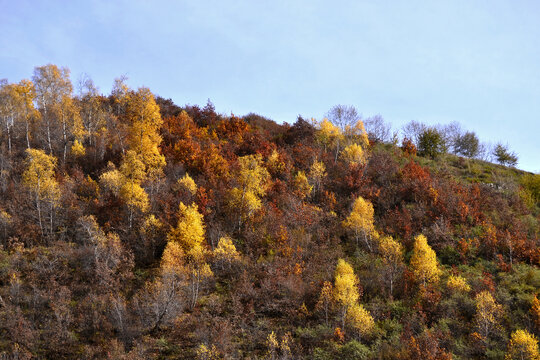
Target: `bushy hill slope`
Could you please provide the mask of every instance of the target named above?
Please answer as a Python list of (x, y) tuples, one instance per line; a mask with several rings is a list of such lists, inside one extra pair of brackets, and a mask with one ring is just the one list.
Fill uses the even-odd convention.
[[(101, 96), (90, 86), (79, 96), (72, 95), (65, 73), (51, 65), (36, 73), (33, 83), (5, 85), (1, 105), (6, 124), (1, 133), (0, 162), (0, 352), (5, 358), (156, 359), (198, 358), (345, 359), (502, 359), (528, 343), (527, 356), (537, 356), (536, 337), (540, 330), (539, 208), (540, 196), (539, 176), (499, 165), (445, 154), (432, 158), (418, 156), (414, 146), (368, 140), (362, 122), (357, 119), (341, 128), (326, 120), (315, 122), (300, 118), (293, 124), (278, 124), (254, 113), (242, 118), (217, 114), (212, 105), (179, 107), (169, 100), (156, 99), (148, 89), (131, 90), (119, 80), (110, 96)], [(47, 88), (37, 86), (47, 79), (57, 85)]]

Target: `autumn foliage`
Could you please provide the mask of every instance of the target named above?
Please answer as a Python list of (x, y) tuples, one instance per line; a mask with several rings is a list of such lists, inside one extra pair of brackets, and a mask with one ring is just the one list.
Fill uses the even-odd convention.
[(299, 359), (447, 359), (454, 358), (539, 359), (537, 340), (540, 332), (539, 208), (536, 176), (443, 153), (424, 138), (420, 150), (412, 137), (385, 142), (366, 125), (353, 107), (338, 105), (321, 120), (301, 118), (282, 125), (254, 113), (243, 116), (218, 114), (212, 104), (179, 106), (153, 94), (149, 88), (130, 89), (124, 77), (115, 80), (111, 94), (101, 95), (89, 78), (74, 92), (68, 69), (47, 65), (35, 69), (32, 79), (0, 85), (0, 358), (101, 359), (225, 359), (248, 358)]

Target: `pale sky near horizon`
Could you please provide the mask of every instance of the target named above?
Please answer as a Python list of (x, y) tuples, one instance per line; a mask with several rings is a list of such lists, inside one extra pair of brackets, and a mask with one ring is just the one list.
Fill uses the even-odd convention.
[(34, 67), (50, 63), (71, 68), (73, 83), (83, 73), (87, 73), (105, 94), (109, 93), (114, 78), (126, 74), (131, 87), (147, 86), (155, 93), (179, 104), (205, 104), (209, 98), (220, 113), (241, 115), (254, 112), (280, 122), (294, 122), (298, 116), (321, 118), (334, 104), (352, 104), (365, 116), (380, 114), (397, 129), (412, 119), (430, 124), (458, 121), (465, 129), (475, 131), (482, 141), (507, 143), (519, 156), (518, 168), (540, 173), (540, 2), (519, 0), (361, 1), (255, 1), (195, 1), (60, 1), (0, 0), (0, 77), (15, 82), (32, 76)]

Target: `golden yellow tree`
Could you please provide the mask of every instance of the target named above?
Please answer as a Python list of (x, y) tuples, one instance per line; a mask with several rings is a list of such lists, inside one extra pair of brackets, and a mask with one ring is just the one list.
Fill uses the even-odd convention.
[(84, 135), (84, 128), (80, 114), (80, 109), (69, 95), (63, 95), (58, 107), (57, 113), (60, 120), (62, 134), (63, 152), (63, 161), (65, 162), (69, 143), (75, 141), (79, 142), (79, 153), (82, 146), (81, 142)]
[(438, 264), (435, 251), (431, 249), (427, 242), (427, 238), (421, 234), (417, 236), (416, 235), (413, 250), (413, 254), (410, 261), (411, 270), (416, 278), (425, 286), (429, 283), (433, 283), (438, 282), (441, 271), (438, 266)]
[(7, 138), (7, 145), (8, 151), (11, 155), (13, 139), (22, 137), (20, 133), (26, 132), (26, 138), (27, 148), (30, 148), (30, 128), (31, 120), (37, 116), (37, 112), (34, 107), (33, 101), (35, 97), (34, 85), (29, 80), (23, 80), (16, 84), (11, 84), (0, 82), (0, 119), (3, 123), (0, 133), (4, 132)]
[(199, 213), (196, 204), (192, 204), (188, 207), (181, 203), (179, 204), (179, 218), (177, 226), (171, 230), (167, 237), (168, 243), (163, 255), (163, 259), (172, 257), (169, 253), (174, 252), (175, 258), (182, 257), (190, 284), (190, 291), (191, 295), (190, 306), (194, 307), (198, 299), (202, 283), (213, 276), (210, 266), (205, 262), (208, 255), (204, 242), (205, 227), (203, 221), (203, 215)]
[(237, 250), (231, 238), (227, 236), (219, 238), (217, 247), (214, 249), (213, 254), (215, 260), (222, 268), (226, 263), (230, 268), (233, 263), (240, 260), (240, 254)]
[(540, 360), (540, 355), (537, 338), (526, 330), (519, 329), (515, 331), (511, 334), (511, 338), (508, 347), (507, 353), (505, 356), (505, 360)]
[(148, 196), (140, 184), (146, 179), (145, 165), (134, 151), (130, 150), (125, 154), (120, 170), (122, 184), (119, 191), (119, 195), (127, 205), (129, 214), (129, 227), (132, 228), (133, 219), (135, 211), (137, 210), (143, 213), (148, 210), (149, 203)]
[(374, 328), (375, 325), (374, 320), (370, 313), (361, 305), (356, 303), (349, 308), (347, 312), (347, 322), (353, 329), (357, 331), (360, 336), (365, 336), (370, 334)]
[(317, 124), (318, 132), (317, 130), (316, 137), (317, 141), (324, 147), (324, 152), (328, 148), (335, 146), (337, 147), (337, 151), (339, 151), (339, 144), (343, 139), (343, 135), (341, 130), (326, 118), (324, 118), (321, 122)]
[(485, 341), (493, 329), (497, 326), (499, 317), (502, 315), (502, 307), (499, 303), (498, 305), (490, 292), (486, 291), (482, 291), (476, 295), (475, 300), (476, 307), (475, 322), (480, 334)]
[(336, 144), (335, 161), (337, 160), (340, 149), (340, 143), (343, 142), (347, 145), (350, 145), (354, 143), (359, 145), (365, 148), (369, 143), (367, 134), (360, 116), (357, 111), (353, 106), (341, 105), (336, 105), (328, 112), (328, 116), (331, 121), (340, 132), (342, 137), (337, 138)]
[(170, 231), (167, 237), (169, 242), (173, 241), (179, 244), (186, 253), (195, 247), (199, 247), (203, 245), (205, 233), (205, 226), (203, 222), (203, 215), (198, 212), (197, 204), (192, 204), (187, 206), (182, 203), (180, 203), (178, 212), (179, 218), (177, 226)]
[(352, 164), (361, 165), (365, 165), (367, 161), (367, 155), (363, 148), (358, 144), (353, 143), (345, 147), (341, 155), (341, 156), (347, 163)]
[(234, 187), (229, 193), (229, 204), (233, 210), (238, 211), (238, 228), (240, 228), (246, 218), (251, 217), (262, 205), (261, 197), (266, 194), (266, 185), (269, 179), (269, 174), (265, 167), (262, 166), (262, 158), (260, 154), (238, 157), (239, 167), (236, 176), (236, 181), (238, 186)]
[(71, 152), (75, 157), (79, 157), (85, 155), (86, 151), (85, 147), (82, 144), (78, 139), (75, 139), (71, 147)]
[(326, 172), (326, 168), (323, 162), (315, 160), (310, 169), (309, 174), (309, 179), (313, 186), (315, 193), (319, 193), (322, 188), (322, 182), (324, 178), (325, 178), (327, 174)]
[(126, 105), (126, 117), (129, 124), (128, 142), (131, 149), (135, 151), (140, 156), (141, 160), (146, 167), (149, 178), (154, 179), (160, 176), (162, 169), (165, 165), (165, 159), (159, 150), (159, 146), (162, 140), (159, 134), (159, 130), (162, 124), (159, 107), (156, 103), (153, 95), (148, 88), (142, 87), (135, 92), (131, 91), (127, 93), (125, 101)]
[(452, 291), (455, 292), (460, 292), (462, 293), (469, 292), (471, 289), (470, 285), (468, 284), (466, 279), (459, 275), (450, 275), (447, 281), (447, 288)]
[(365, 129), (363, 121), (358, 120), (352, 125), (345, 125), (344, 135), (346, 139), (349, 144), (356, 144), (360, 146), (365, 150), (369, 144), (368, 134)]
[(325, 281), (322, 288), (316, 307), (317, 310), (323, 310), (325, 315), (325, 323), (328, 327), (328, 316), (333, 300), (333, 284), (329, 281)]
[(190, 177), (188, 173), (187, 173), (180, 179), (179, 179), (177, 183), (180, 189), (184, 190), (192, 196), (195, 196), (197, 191), (197, 186), (194, 180)]
[(38, 222), (43, 236), (42, 211), (42, 202), (45, 201), (49, 204), (49, 235), (52, 236), (53, 232), (53, 210), (57, 205), (61, 195), (59, 185), (54, 176), (57, 160), (54, 156), (45, 154), (44, 151), (36, 149), (27, 149), (27, 162), (26, 169), (22, 176), (23, 184), (30, 189), (33, 194), (38, 214)]
[(389, 282), (390, 290), (390, 297), (393, 297), (394, 282), (395, 282), (397, 277), (400, 273), (403, 267), (403, 246), (399, 242), (395, 240), (390, 236), (380, 237), (378, 244), (379, 253), (381, 254), (382, 260), (385, 267), (385, 272)]
[(21, 80), (16, 88), (18, 95), (22, 102), (23, 109), (22, 118), (24, 122), (25, 136), (27, 148), (31, 148), (30, 141), (31, 137), (30, 130), (32, 119), (38, 118), (39, 114), (34, 106), (34, 100), (36, 96), (35, 88), (33, 83), (29, 80), (23, 79), (25, 80)]
[(106, 171), (101, 175), (99, 179), (100, 187), (101, 191), (110, 191), (114, 196), (118, 196), (121, 188), (124, 182), (124, 178), (120, 172), (112, 162), (109, 162), (107, 166)]
[(357, 245), (361, 236), (369, 251), (373, 251), (373, 243), (372, 245), (375, 230), (374, 229), (374, 218), (373, 220), (374, 212), (371, 202), (359, 197), (353, 202), (353, 208), (349, 216), (343, 221), (343, 226), (353, 231), (354, 233)]
[(108, 164), (107, 169), (100, 177), (100, 184), (102, 190), (108, 191), (121, 198), (126, 205), (128, 212), (128, 219), (129, 227), (131, 230), (133, 223), (133, 219), (136, 212), (144, 213), (148, 210), (149, 204), (148, 195), (141, 185), (146, 178), (145, 166), (138, 155), (134, 151), (130, 150), (126, 152), (119, 170), (111, 163)]
[(215, 345), (207, 346), (204, 344), (200, 344), (196, 351), (197, 360), (219, 360), (223, 358), (220, 354), (218, 350), (216, 349)]
[(295, 193), (302, 199), (304, 199), (310, 195), (313, 188), (313, 186), (309, 184), (309, 182), (304, 172), (303, 171), (299, 171), (295, 177), (294, 179), (294, 183)]
[(342, 328), (346, 327), (345, 326), (346, 315), (349, 308), (357, 303), (360, 295), (359, 293), (358, 286), (359, 282), (357, 277), (354, 273), (352, 266), (343, 259), (339, 259), (335, 271), (333, 294), (334, 301), (340, 306), (341, 310)]
[(279, 153), (275, 148), (270, 155), (268, 157), (266, 163), (267, 169), (275, 176), (279, 176), (283, 173), (284, 173), (286, 169), (286, 165), (285, 164), (280, 157)]

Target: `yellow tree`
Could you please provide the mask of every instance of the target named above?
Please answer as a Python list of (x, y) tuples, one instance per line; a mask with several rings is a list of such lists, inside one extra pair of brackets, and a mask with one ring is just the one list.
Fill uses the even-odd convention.
[(357, 277), (354, 273), (352, 266), (343, 259), (339, 259), (336, 268), (335, 272), (333, 297), (335, 302), (340, 306), (341, 310), (342, 328), (346, 327), (345, 326), (346, 315), (349, 308), (357, 303), (360, 295), (359, 293), (358, 286), (359, 282)]
[(34, 149), (26, 149), (27, 159), (26, 169), (22, 175), (23, 183), (33, 194), (38, 214), (38, 220), (42, 236), (44, 232), (42, 220), (42, 202), (45, 201), (49, 204), (49, 232), (52, 237), (53, 231), (53, 210), (57, 205), (61, 195), (58, 183), (55, 178), (55, 169), (57, 160), (54, 156), (45, 154), (45, 151)]
[(328, 148), (335, 146), (337, 147), (337, 151), (339, 151), (339, 143), (342, 141), (343, 137), (342, 131), (338, 127), (333, 124), (328, 119), (324, 118), (321, 122), (317, 124), (318, 132), (317, 130), (316, 137), (317, 141), (324, 147), (324, 152)]
[(414, 238), (415, 239), (412, 256), (410, 262), (411, 269), (416, 278), (425, 286), (429, 283), (433, 283), (438, 282), (441, 271), (438, 266), (438, 264), (435, 251), (431, 249), (427, 242), (427, 238), (421, 234)]
[(100, 177), (101, 189), (108, 191), (121, 198), (127, 207), (128, 211), (128, 218), (129, 228), (132, 229), (134, 214), (138, 211), (144, 214), (148, 209), (149, 203), (147, 194), (140, 184), (146, 179), (145, 167), (138, 155), (131, 150), (126, 152), (119, 171), (112, 163), (108, 163), (107, 170)]
[(188, 173), (187, 173), (180, 179), (179, 179), (177, 183), (180, 188), (181, 189), (187, 192), (192, 196), (195, 196), (197, 191), (197, 186), (194, 180), (190, 177)]
[(370, 252), (373, 251), (373, 246), (372, 241), (375, 234), (373, 217), (374, 213), (373, 207), (371, 203), (359, 196), (353, 203), (353, 208), (349, 216), (343, 221), (343, 226), (353, 231), (354, 233), (357, 245), (361, 236)]
[(217, 247), (214, 249), (213, 254), (215, 261), (223, 268), (223, 264), (227, 264), (230, 268), (233, 263), (240, 260), (240, 255), (235, 246), (231, 238), (227, 236), (219, 238)]
[(538, 341), (534, 335), (530, 334), (527, 330), (522, 330), (520, 329), (515, 331), (511, 334), (511, 338), (508, 347), (507, 353), (505, 356), (505, 360), (540, 360), (540, 354), (538, 346)]
[(203, 222), (203, 215), (198, 212), (197, 204), (192, 204), (187, 206), (180, 202), (178, 214), (179, 218), (177, 226), (170, 231), (167, 237), (169, 242), (173, 241), (179, 244), (186, 254), (188, 252), (193, 248), (203, 246), (205, 231), (205, 226)]
[(326, 172), (326, 168), (323, 162), (315, 160), (310, 169), (309, 175), (309, 179), (313, 186), (315, 193), (319, 193), (322, 187), (322, 182), (324, 178), (325, 178), (327, 174)]
[(155, 179), (160, 176), (162, 169), (165, 165), (165, 158), (159, 151), (159, 146), (162, 140), (159, 134), (159, 130), (162, 124), (159, 107), (156, 103), (153, 95), (148, 88), (143, 87), (134, 92), (132, 91), (128, 92), (126, 102), (126, 118), (129, 124), (128, 142), (131, 150), (133, 150), (139, 155), (147, 170), (150, 179)]
[(31, 136), (30, 131), (30, 127), (32, 119), (37, 117), (39, 113), (37, 111), (34, 107), (34, 100), (36, 96), (34, 85), (30, 80), (22, 79), (16, 87), (16, 90), (20, 99), (22, 100), (23, 110), (22, 117), (24, 121), (25, 137), (28, 150), (30, 147), (30, 140)]
[(138, 210), (143, 213), (147, 211), (148, 207), (148, 197), (145, 191), (141, 186), (141, 183), (146, 179), (145, 165), (134, 151), (130, 150), (125, 154), (120, 170), (122, 184), (119, 191), (120, 196), (127, 205), (129, 213), (129, 227), (132, 228), (133, 218), (135, 211)]
[(167, 237), (168, 243), (163, 255), (164, 259), (173, 248), (176, 254), (180, 252), (186, 267), (187, 275), (190, 280), (190, 287), (191, 297), (190, 306), (194, 307), (197, 301), (202, 283), (214, 275), (206, 261), (208, 254), (204, 242), (205, 227), (203, 221), (203, 215), (199, 213), (196, 204), (192, 204), (187, 207), (182, 203), (179, 204), (179, 220), (176, 228), (171, 229)]
[(196, 352), (196, 359), (199, 360), (221, 360), (222, 358), (220, 352), (216, 349), (215, 345), (208, 346), (204, 344), (200, 344), (197, 349)]
[(99, 179), (100, 187), (101, 191), (107, 191), (111, 192), (115, 196), (119, 196), (120, 190), (124, 182), (124, 178), (120, 172), (112, 162), (109, 162), (107, 166), (107, 170), (101, 175)]
[(339, 130), (342, 135), (337, 142), (335, 157), (336, 162), (340, 148), (340, 142), (344, 142), (348, 145), (355, 143), (364, 147), (368, 145), (368, 137), (363, 124), (357, 111), (353, 106), (341, 105), (335, 105), (328, 113), (328, 117)]
[(64, 95), (58, 105), (58, 117), (59, 115), (62, 130), (63, 152), (63, 160), (65, 163), (67, 152), (69, 142), (77, 141), (79, 142), (78, 149), (80, 154), (82, 145), (79, 141), (82, 140), (84, 135), (84, 129), (80, 113), (80, 109), (70, 96)]
[(346, 162), (350, 164), (365, 165), (367, 160), (366, 153), (362, 147), (358, 144), (353, 143), (344, 148), (341, 156)]
[(7, 139), (7, 145), (8, 151), (11, 155), (13, 139), (20, 137), (18, 134), (23, 132), (22, 128), (26, 128), (26, 136), (27, 148), (30, 148), (30, 124), (31, 118), (36, 116), (36, 112), (34, 108), (33, 101), (35, 96), (33, 84), (27, 80), (23, 80), (17, 84), (11, 84), (0, 82), (0, 117)]
[(322, 288), (318, 301), (316, 305), (316, 309), (324, 311), (325, 317), (325, 323), (328, 327), (328, 315), (331, 305), (333, 301), (333, 286), (331, 282), (325, 281)]
[(309, 184), (309, 182), (304, 172), (303, 171), (299, 171), (295, 177), (294, 180), (294, 186), (296, 194), (302, 199), (304, 199), (310, 195), (313, 188), (313, 186)]
[(237, 186), (232, 189), (229, 193), (229, 204), (234, 210), (238, 211), (238, 228), (240, 228), (245, 220), (253, 215), (262, 205), (261, 197), (266, 194), (266, 185), (269, 179), (269, 173), (262, 164), (262, 158), (260, 154), (238, 157), (239, 168), (236, 173), (236, 178)]
[(468, 284), (466, 279), (459, 275), (450, 275), (447, 281), (447, 288), (451, 290), (451, 291), (465, 293), (470, 291), (471, 289), (470, 285)]
[(487, 340), (488, 336), (498, 323), (498, 319), (502, 314), (502, 307), (499, 303), (498, 305), (490, 292), (486, 291), (482, 291), (476, 295), (475, 300), (476, 307), (475, 322), (480, 334), (484, 340)]
[(386, 236), (379, 239), (378, 248), (382, 258), (382, 260), (386, 270), (385, 272), (388, 278), (389, 283), (390, 287), (390, 297), (394, 297), (393, 296), (394, 283), (397, 277), (400, 273), (403, 267), (403, 248), (401, 244), (390, 236)]
[(370, 313), (360, 304), (355, 303), (349, 308), (347, 312), (347, 322), (353, 329), (357, 331), (360, 336), (364, 336), (370, 334), (374, 327), (374, 320)]
[(86, 151), (85, 147), (82, 144), (79, 140), (75, 139), (71, 147), (71, 152), (75, 157), (79, 157), (85, 155)]
[(344, 135), (349, 144), (356, 144), (360, 146), (365, 149), (369, 144), (368, 134), (365, 129), (363, 121), (362, 122), (359, 118), (354, 124), (350, 125), (346, 125), (344, 131)]

